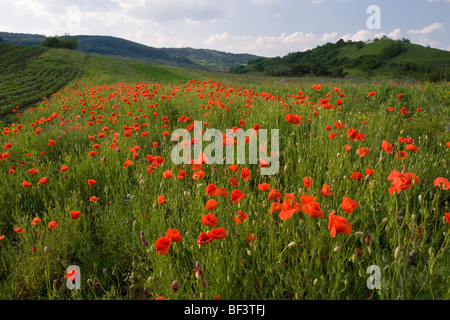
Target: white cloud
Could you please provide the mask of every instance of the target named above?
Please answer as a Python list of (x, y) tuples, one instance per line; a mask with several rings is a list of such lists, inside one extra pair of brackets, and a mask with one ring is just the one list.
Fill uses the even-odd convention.
[(325, 0), (311, 0), (311, 4), (318, 4), (323, 2)]
[(408, 31), (409, 34), (418, 35), (424, 35), (432, 32), (436, 30), (442, 30), (444, 26), (444, 24), (436, 22), (431, 25), (425, 27), (421, 29), (412, 29)]

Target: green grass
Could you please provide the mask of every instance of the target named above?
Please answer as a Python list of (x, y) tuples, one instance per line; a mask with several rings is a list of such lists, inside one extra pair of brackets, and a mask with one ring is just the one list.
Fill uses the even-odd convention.
[[(213, 74), (180, 68), (153, 66), (124, 59), (48, 50), (39, 57), (48, 61), (70, 61), (81, 68), (83, 74), (36, 105), (32, 111), (21, 110), (1, 136), (0, 146), (5, 146), (0, 164), (0, 235), (6, 236), (0, 242), (0, 299), (152, 299), (161, 296), (171, 300), (201, 299), (280, 300), (347, 299), (360, 300), (449, 299), (449, 225), (443, 214), (450, 211), (450, 192), (434, 186), (435, 178), (449, 178), (448, 154), (450, 107), (450, 90), (447, 84), (371, 82), (323, 79), (291, 79)], [(195, 119), (223, 132), (245, 119), (245, 130), (258, 124), (264, 129), (278, 129), (280, 133), (280, 171), (274, 176), (261, 176), (258, 165), (242, 164), (239, 169), (250, 168), (252, 176), (247, 182), (240, 177), (241, 171), (232, 174), (226, 164), (204, 165), (205, 178), (193, 180), (194, 168), (187, 164), (177, 167), (170, 158), (174, 143), (162, 133), (188, 127)], [(256, 186), (265, 181), (283, 194), (294, 193), (297, 201), (304, 194), (315, 196), (325, 217), (313, 218), (302, 210), (284, 222), (277, 213), (270, 214), (272, 200)], [(218, 227), (227, 230), (227, 237), (198, 247), (198, 234), (212, 230), (200, 221), (210, 211), (218, 218)], [(392, 170), (403, 171), (416, 174), (421, 182), (395, 196), (388, 193), (392, 183), (388, 178)], [(181, 231), (182, 242), (173, 242), (166, 256), (156, 253), (155, 243), (169, 228)], [(332, 211), (348, 220), (352, 227), (352, 234), (329, 235), (328, 218)], [(204, 191), (209, 182), (227, 190), (227, 197), (214, 196), (218, 203), (217, 209), (205, 210), (205, 203), (210, 198)], [(66, 286), (66, 271), (73, 264), (81, 269), (81, 290), (69, 290)], [(366, 269), (372, 265), (380, 266), (382, 290), (368, 290)], [(418, 153), (410, 152), (405, 160), (396, 159), (395, 152), (406, 149), (399, 137), (410, 137), (419, 149)], [(340, 207), (344, 195), (360, 203), (354, 212), (347, 214)], [(165, 161), (150, 174), (147, 155), (161, 156)], [(181, 180), (163, 178), (163, 171), (172, 170), (177, 177), (179, 169), (185, 169), (188, 176)], [(350, 141), (346, 133), (352, 127), (365, 135), (365, 141)], [(354, 172), (364, 172), (369, 166), (375, 173), (359, 181), (348, 178)], [(287, 113), (302, 115), (302, 123), (296, 126), (284, 120)], [(230, 194), (237, 188), (247, 195), (238, 203), (231, 202)], [(198, 260), (207, 284), (204, 288), (194, 271)], [(383, 140), (389, 141), (396, 151), (391, 155), (380, 149)], [(334, 109), (322, 108), (318, 102), (328, 94)], [(333, 195), (327, 198), (320, 195), (323, 184), (330, 184)], [(249, 216), (240, 224), (236, 224), (234, 217), (240, 209)], [(359, 157), (356, 152), (361, 147), (370, 148), (369, 157)], [(309, 191), (303, 184), (303, 177), (313, 177), (313, 183)], [(234, 174), (239, 181), (236, 188), (228, 181)], [(79, 219), (71, 219), (70, 211), (81, 211)], [(159, 194), (168, 198), (164, 204), (156, 204)], [(177, 293), (171, 289), (173, 280), (181, 285)], [(59, 226), (50, 232), (48, 224), (56, 220)], [(334, 122), (346, 123), (344, 129), (335, 129)], [(300, 104), (299, 90), (304, 91), (305, 104)], [(246, 238), (251, 232), (257, 238), (249, 244)], [(340, 87), (346, 98), (333, 91), (334, 87)], [(141, 230), (149, 245), (143, 245), (140, 238)], [(130, 148), (140, 146), (135, 159)], [(30, 223), (36, 216), (43, 220), (36, 225)], [(319, 83), (323, 86), (319, 92), (311, 87)], [(127, 127), (140, 129), (132, 129), (129, 137), (124, 135)], [(37, 184), (42, 177), (49, 178), (46, 184)], [(26, 231), (20, 234), (14, 230), (18, 225)], [(336, 99), (344, 100), (340, 110), (336, 104)], [(92, 186), (87, 185), (88, 178), (98, 181)], [(27, 171), (32, 168), (39, 169), (35, 176)], [(338, 134), (333, 140), (328, 139), (331, 131)], [(127, 158), (134, 164), (123, 168)], [(31, 186), (23, 188), (22, 181), (29, 181)], [(95, 157), (87, 155), (92, 150), (98, 151)], [(177, 121), (183, 116), (190, 119), (186, 122)], [(345, 149), (345, 144), (353, 147), (349, 153)], [(399, 113), (404, 106), (409, 114)], [(101, 198), (92, 203), (92, 195)], [(219, 108), (219, 99), (226, 107)], [(70, 169), (61, 172), (64, 164)]]

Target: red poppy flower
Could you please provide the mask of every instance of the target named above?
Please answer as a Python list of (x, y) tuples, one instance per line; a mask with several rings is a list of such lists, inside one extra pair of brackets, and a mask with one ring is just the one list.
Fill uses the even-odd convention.
[(293, 124), (298, 125), (300, 125), (302, 120), (302, 116), (298, 115), (288, 114), (285, 117), (286, 121)]
[(365, 168), (366, 176), (368, 176), (372, 177), (374, 173), (374, 170), (369, 168), (367, 168), (366, 170)]
[(87, 182), (89, 186), (93, 186), (96, 182), (96, 180), (90, 179), (88, 179)]
[(215, 240), (224, 239), (227, 237), (227, 233), (225, 229), (223, 228), (217, 228), (219, 229), (214, 229), (208, 232), (207, 236), (208, 236)]
[(238, 203), (241, 199), (245, 198), (245, 195), (247, 195), (240, 190), (238, 189), (235, 190), (233, 190), (231, 194), (231, 201), (235, 203)]
[(46, 184), (48, 179), (46, 178), (48, 177), (45, 177), (41, 178), (37, 184), (40, 185)]
[(19, 225), (18, 227), (14, 228), (14, 231), (18, 233), (24, 233), (25, 229), (24, 231)]
[(216, 196), (227, 197), (227, 190), (223, 188), (217, 188), (215, 192), (215, 194)]
[(22, 187), (26, 188), (27, 187), (31, 186), (31, 183), (27, 181), (23, 181), (22, 183)]
[(52, 221), (48, 223), (48, 227), (52, 230), (53, 230), (57, 227), (59, 226), (57, 222), (56, 221)]
[(203, 232), (199, 235), (199, 236), (197, 240), (197, 245), (203, 245), (214, 240), (214, 238), (210, 237), (212, 236)]
[(362, 158), (362, 157), (367, 156), (368, 158), (368, 154), (370, 150), (367, 148), (361, 148), (357, 150), (357, 154)]
[(78, 219), (80, 216), (80, 211), (71, 211), (70, 213), (70, 217), (73, 219)]
[(31, 223), (32, 225), (36, 225), (40, 222), (43, 221), (39, 218), (37, 217), (33, 219)]
[(313, 202), (316, 200), (316, 197), (309, 195), (303, 195), (300, 197), (300, 201), (301, 201), (304, 206), (306, 203)]
[(347, 197), (343, 196), (342, 205), (342, 209), (347, 213), (352, 213), (359, 204), (353, 200)]
[(396, 154), (395, 158), (401, 160), (405, 160), (408, 155), (409, 154), (405, 151), (398, 151)]
[(302, 208), (302, 211), (310, 215), (311, 217), (316, 218), (325, 217), (320, 207), (320, 204), (314, 201), (313, 201), (303, 204)]
[(258, 190), (263, 191), (268, 191), (270, 188), (270, 184), (266, 183), (262, 183), (257, 186)]
[(282, 204), (278, 202), (273, 202), (271, 206), (271, 209), (270, 214), (272, 214), (274, 212), (280, 212), (282, 209)]
[(434, 184), (435, 187), (439, 187), (443, 190), (449, 190), (450, 188), (450, 181), (442, 177), (439, 177), (435, 179)]
[(174, 177), (171, 170), (167, 170), (163, 172), (163, 177), (167, 179), (171, 179), (174, 178)]
[(279, 214), (280, 219), (284, 221), (290, 219), (293, 215), (294, 214), (300, 212), (302, 209), (302, 207), (300, 203), (286, 200), (288, 201), (284, 201), (281, 208), (281, 212)]
[(202, 215), (202, 220), (201, 220), (204, 225), (209, 226), (213, 228), (215, 228), (218, 222), (218, 220), (215, 215), (210, 212), (206, 216)]
[(325, 184), (324, 184), (320, 192), (320, 193), (323, 197), (328, 198), (328, 197), (333, 195), (333, 191), (330, 191), (330, 186)]
[(353, 172), (350, 176), (351, 179), (356, 180), (361, 180), (363, 179), (363, 175), (359, 172)]
[(381, 148), (382, 149), (388, 153), (390, 154), (394, 152), (394, 148), (393, 147), (388, 141), (384, 140), (382, 143)]
[(250, 177), (252, 177), (251, 173), (250, 175), (250, 170), (247, 168), (242, 168), (241, 177), (246, 181), (248, 181)]
[(238, 214), (234, 216), (234, 220), (238, 225), (246, 219), (248, 215), (246, 214), (242, 211), (238, 211), (237, 213)]
[(283, 197), (282, 193), (275, 188), (273, 188), (269, 193), (268, 197), (269, 201), (271, 199), (281, 199)]
[(217, 200), (211, 199), (207, 201), (205, 207), (207, 211), (212, 210), (216, 208), (217, 208), (218, 204)]
[(128, 167), (128, 166), (132, 165), (132, 161), (128, 159), (127, 159), (124, 164), (123, 167), (124, 168)]
[(164, 203), (166, 200), (165, 196), (164, 195), (160, 195), (157, 199), (157, 202), (159, 205)]
[(182, 240), (181, 236), (181, 232), (177, 229), (168, 229), (166, 233), (166, 237), (170, 238), (172, 242), (180, 242)]
[(335, 215), (335, 214), (336, 213), (332, 212), (329, 217), (329, 221), (328, 228), (330, 231), (330, 235), (335, 238), (336, 234), (336, 233), (345, 234), (351, 234), (352, 230), (352, 227), (348, 220), (343, 217)]
[(159, 254), (163, 255), (167, 254), (170, 248), (172, 240), (168, 237), (160, 237), (156, 242), (156, 248), (157, 254)]
[(214, 196), (217, 188), (214, 184), (210, 183), (209, 183), (205, 190), (207, 195), (210, 197)]

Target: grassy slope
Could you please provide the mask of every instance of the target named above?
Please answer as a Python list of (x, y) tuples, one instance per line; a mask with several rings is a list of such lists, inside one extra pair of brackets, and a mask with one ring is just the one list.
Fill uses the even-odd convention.
[(101, 55), (58, 49), (47, 49), (39, 47), (31, 47), (18, 45), (0, 44), (0, 117), (3, 121), (10, 122), (15, 118), (12, 114), (13, 109), (19, 106), (19, 112), (22, 108), (33, 106), (44, 97), (48, 96), (62, 88), (70, 81), (85, 74), (95, 78), (99, 77), (109, 80), (140, 81), (145, 80), (157, 82), (175, 83), (179, 81), (187, 81), (194, 77), (204, 74), (205, 72), (198, 70), (167, 66), (157, 66), (142, 62), (123, 58), (108, 57)]
[[(419, 66), (428, 67), (444, 68), (450, 66), (450, 53), (446, 51), (424, 47), (420, 45), (409, 43), (403, 43), (406, 50), (397, 56), (390, 59), (386, 63), (386, 64), (374, 72), (373, 77), (382, 78), (392, 78), (394, 77), (388, 63), (394, 63), (400, 64), (409, 63), (413, 63)], [(364, 55), (377, 55), (381, 54), (382, 50), (389, 46), (394, 41), (389, 39), (376, 41), (359, 49), (356, 44), (348, 45), (338, 50), (339, 52), (337, 56), (338, 58), (342, 58), (346, 57), (350, 59), (355, 59)], [(361, 74), (360, 70), (356, 68), (351, 69), (346, 69), (350, 76), (356, 76)]]

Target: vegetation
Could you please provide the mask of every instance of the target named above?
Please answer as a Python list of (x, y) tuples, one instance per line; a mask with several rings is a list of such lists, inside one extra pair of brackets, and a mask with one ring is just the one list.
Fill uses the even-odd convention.
[(67, 51), (51, 51), (43, 47), (14, 45), (0, 43), (0, 116), (5, 120), (12, 117), (5, 115), (10, 114), (14, 111), (20, 113), (18, 107), (30, 106), (63, 87), (70, 81), (76, 77), (81, 75), (83, 56), (77, 53), (71, 53)]
[(241, 66), (246, 64), (250, 61), (260, 57), (254, 55), (248, 54), (236, 54), (230, 53), (214, 50), (203, 49), (183, 48), (162, 48), (160, 49), (174, 57), (186, 58), (204, 67), (208, 70), (224, 72), (228, 72), (232, 68)]
[(305, 52), (290, 53), (284, 57), (269, 58), (267, 59), (261, 58), (250, 61), (247, 66), (235, 67), (230, 71), (237, 74), (252, 73), (262, 73), (269, 76), (286, 77), (311, 76), (344, 77), (385, 78), (405, 79), (418, 78), (434, 82), (447, 80), (447, 71), (450, 66), (450, 52), (428, 48), (412, 44), (406, 39), (395, 41), (385, 37), (368, 43), (338, 40), (335, 44), (329, 43)]
[(55, 36), (51, 37), (47, 37), (41, 44), (42, 46), (52, 48), (75, 50), (77, 49), (77, 37), (66, 35), (62, 37)]
[[(19, 61), (7, 60), (20, 73), (34, 66), (72, 69), (80, 72), (67, 85), (51, 94), (41, 91), (42, 99), (31, 109), (13, 113), (13, 122), (5, 125), (0, 140), (3, 150), (0, 163), (0, 299), (153, 299), (163, 297), (170, 300), (251, 299), (303, 300), (322, 299), (389, 300), (448, 300), (450, 296), (449, 244), (450, 202), (448, 153), (450, 149), (450, 90), (448, 85), (417, 81), (402, 83), (297, 78), (285, 79), (210, 73), (199, 70), (147, 65), (141, 62), (58, 49), (16, 47), (2, 44), (0, 50), (25, 52)], [(177, 142), (170, 139), (176, 128), (192, 132), (194, 121), (202, 121), (202, 129), (215, 128), (222, 132), (233, 127), (250, 131), (249, 143), (261, 135), (261, 129), (279, 129), (279, 171), (273, 176), (261, 176), (262, 163), (251, 164), (247, 157), (244, 164), (175, 164), (172, 160), (172, 151)], [(368, 268), (374, 264), (380, 268), (380, 289), (367, 288)], [(74, 275), (67, 270), (73, 264), (80, 268), (80, 290), (66, 287)], [(49, 75), (43, 75), (6, 89), (31, 88), (36, 82), (45, 83)], [(19, 105), (22, 94), (10, 95), (12, 105)], [(273, 139), (259, 149), (273, 150)], [(218, 220), (202, 218), (210, 212)], [(19, 81), (20, 76), (10, 76), (10, 81)], [(189, 138), (184, 145), (196, 142)]]

